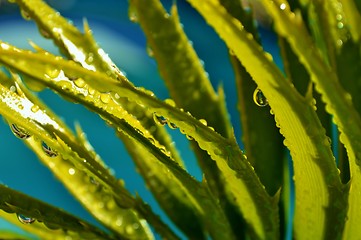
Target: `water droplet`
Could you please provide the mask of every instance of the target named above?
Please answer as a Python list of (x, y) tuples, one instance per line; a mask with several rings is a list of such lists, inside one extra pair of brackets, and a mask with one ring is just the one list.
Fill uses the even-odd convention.
[(146, 48), (146, 51), (149, 56), (152, 57), (154, 56), (154, 53), (152, 47), (148, 44)]
[(29, 217), (27, 217), (21, 214), (17, 214), (17, 217), (20, 222), (24, 224), (30, 224), (36, 221), (34, 220), (36, 219)]
[(41, 35), (45, 38), (50, 38), (50, 36), (49, 32), (42, 28), (39, 28), (39, 31)]
[(46, 72), (49, 77), (51, 78), (55, 78), (59, 77), (60, 73), (60, 70), (56, 68), (49, 68)]
[(341, 14), (337, 14), (336, 16), (336, 20), (339, 21), (341, 21), (343, 18)]
[(130, 235), (133, 234), (135, 229), (134, 229), (133, 225), (127, 225), (125, 229), (126, 233)]
[(115, 209), (116, 205), (117, 206), (115, 201), (112, 199), (110, 199), (110, 200), (106, 202), (106, 207), (108, 210), (112, 210)]
[(282, 10), (285, 10), (286, 9), (286, 5), (287, 4), (283, 3), (280, 5), (280, 9)]
[(204, 125), (207, 126), (207, 121), (204, 119), (200, 119), (199, 122), (200, 122)]
[(189, 140), (193, 140), (195, 139), (191, 136), (186, 134), (186, 138)]
[(10, 91), (15, 92), (16, 92), (17, 89), (16, 86), (12, 85), (10, 88)]
[(338, 22), (337, 25), (338, 28), (341, 29), (345, 26), (344, 25), (342, 22)]
[(268, 105), (268, 101), (266, 97), (264, 95), (262, 91), (258, 88), (254, 91), (253, 98), (253, 99), (257, 106), (264, 107)]
[(168, 123), (169, 128), (173, 129), (177, 129), (178, 127), (173, 123), (168, 121), (167, 123)]
[(343, 41), (340, 39), (339, 38), (336, 42), (337, 46), (340, 47), (343, 45)]
[(133, 7), (133, 4), (130, 4), (129, 7), (128, 14), (130, 21), (135, 22), (133, 23), (137, 23), (138, 21), (138, 14), (136, 9), (134, 5)]
[(21, 139), (26, 139), (30, 137), (31, 136), (26, 130), (21, 127), (20, 127), (15, 124), (11, 124), (10, 127), (15, 136)]
[(167, 124), (167, 119), (162, 116), (159, 116), (154, 113), (153, 116), (153, 120), (154, 118), (155, 123), (161, 126), (165, 126), (163, 125)]
[(88, 56), (87, 61), (90, 65), (94, 60), (93, 53), (89, 53)]
[(122, 225), (123, 221), (123, 217), (121, 216), (117, 216), (117, 218), (115, 224), (119, 227)]
[(118, 99), (116, 100), (120, 99), (120, 97), (118, 93), (115, 93), (114, 95), (115, 99)]
[(89, 86), (88, 88), (88, 92), (91, 96), (92, 95), (95, 93), (95, 89), (93, 89), (93, 88)]
[(67, 91), (71, 89), (72, 88), (72, 84), (69, 82), (64, 81), (62, 86), (62, 90), (66, 90)]
[(74, 83), (77, 87), (82, 88), (84, 87), (86, 83), (85, 82), (82, 78), (79, 78), (75, 80)]
[(48, 155), (50, 157), (56, 157), (58, 155), (57, 152), (56, 152), (52, 149), (44, 142), (42, 142), (42, 148), (46, 155)]
[(317, 110), (316, 99), (313, 98), (311, 104), (311, 105), (315, 112)]
[(21, 14), (24, 19), (29, 21), (30, 19), (31, 21), (31, 17), (29, 13), (23, 9), (21, 9)]
[(100, 100), (104, 103), (106, 104), (110, 102), (111, 98), (111, 96), (107, 93), (102, 93), (100, 96)]
[(31, 111), (35, 113), (39, 110), (39, 106), (38, 105), (34, 105), (31, 107)]
[(69, 168), (68, 172), (70, 175), (74, 175), (75, 173), (76, 172), (74, 168)]
[(176, 105), (174, 101), (175, 100), (169, 99), (167, 99), (163, 101), (165, 102), (165, 103), (173, 107), (177, 106)]
[(266, 52), (265, 53), (265, 57), (269, 60), (273, 62), (273, 57), (270, 53)]

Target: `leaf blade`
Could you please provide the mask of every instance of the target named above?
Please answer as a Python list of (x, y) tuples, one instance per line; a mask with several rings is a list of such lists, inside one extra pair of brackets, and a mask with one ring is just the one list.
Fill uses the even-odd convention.
[[(202, 149), (206, 150), (224, 174), (229, 184), (226, 186), (226, 190), (231, 192), (236, 198), (233, 203), (242, 211), (245, 216), (246, 221), (250, 222), (251, 230), (255, 236), (262, 235), (278, 236), (278, 224), (277, 207), (273, 199), (269, 197), (252, 168), (241, 151), (238, 147), (234, 140), (227, 140), (194, 118), (169, 104), (159, 101), (152, 95), (142, 89), (138, 89), (128, 85), (115, 81), (103, 74), (87, 70), (74, 63), (57, 58), (53, 58), (48, 54), (46, 58), (40, 53), (23, 52), (19, 50), (15, 51), (11, 50), (9, 45), (2, 43), (3, 48), (0, 49), (0, 61), (25, 74), (29, 75), (56, 90), (60, 92), (63, 85), (67, 86), (62, 91), (68, 91), (77, 89), (74, 86), (70, 87), (71, 81), (64, 78), (60, 82), (54, 78), (44, 74), (38, 67), (45, 63), (53, 69), (61, 69), (66, 72), (81, 77), (94, 88), (104, 92), (113, 92), (145, 106), (151, 111), (167, 118), (181, 129), (183, 133), (193, 137), (199, 144)], [(12, 60), (8, 59), (11, 54), (11, 59), (18, 60), (17, 64), (12, 63)], [(27, 67), (29, 63), (33, 67), (31, 72)]]
[[(330, 216), (333, 210), (338, 210), (345, 215), (345, 210), (338, 206), (331, 205), (329, 210), (325, 215), (324, 208), (325, 204), (332, 203), (331, 197), (346, 203), (343, 188), (339, 179), (336, 167), (333, 160), (333, 156), (329, 145), (320, 144), (327, 140), (317, 117), (310, 104), (307, 103), (307, 99), (303, 99), (283, 76), (271, 61), (255, 43), (252, 37), (243, 31), (243, 26), (236, 20), (230, 17), (223, 8), (219, 6), (219, 2), (210, 0), (201, 2), (190, 0), (189, 1), (214, 28), (251, 74), (267, 98), (276, 116), (276, 121), (280, 124), (281, 132), (286, 138), (285, 144), (289, 147), (294, 161), (296, 180), (297, 185), (297, 179), (303, 181), (296, 188), (296, 214), (295, 219), (297, 226), (298, 234), (312, 238), (319, 237), (323, 235), (322, 225), (315, 226), (314, 218), (318, 218), (320, 223), (327, 220), (326, 214)], [(339, 219), (333, 219), (342, 230), (343, 225), (341, 219), (341, 225), (338, 224)], [(304, 208), (306, 207), (317, 212), (311, 213)], [(317, 206), (314, 205), (314, 198), (318, 198)], [(303, 174), (307, 174), (310, 179), (306, 179)], [(322, 182), (317, 187), (314, 182)], [(307, 227), (304, 225), (305, 221), (308, 223)], [(309, 191), (308, 196), (304, 191)], [(327, 228), (332, 226), (327, 223)], [(329, 177), (325, 178), (326, 172)], [(338, 231), (334, 234), (341, 234)]]

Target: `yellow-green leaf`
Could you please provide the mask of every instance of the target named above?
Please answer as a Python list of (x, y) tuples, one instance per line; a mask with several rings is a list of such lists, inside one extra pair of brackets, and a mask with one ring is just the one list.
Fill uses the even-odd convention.
[(0, 207), (1, 211), (0, 216), (8, 220), (23, 229), (43, 239), (64, 239), (67, 237), (71, 237), (75, 239), (86, 239), (90, 238), (103, 239), (116, 239), (112, 236), (107, 236), (104, 232), (89, 224), (67, 213), (62, 210), (11, 189), (0, 184)]
[[(14, 50), (9, 44), (0, 43), (0, 61), (12, 68), (17, 70), (38, 80), (57, 91), (62, 91), (75, 98), (81, 99), (82, 94), (75, 95), (77, 88), (72, 81), (62, 76), (59, 79), (58, 74), (62, 71), (67, 74), (84, 79), (89, 86), (104, 93), (112, 93), (129, 99), (147, 108), (148, 110), (166, 118), (180, 128), (183, 133), (194, 138), (202, 149), (207, 151), (211, 158), (216, 162), (218, 167), (223, 173), (227, 182), (225, 189), (234, 196), (233, 203), (243, 214), (245, 219), (249, 224), (251, 233), (255, 236), (263, 238), (267, 236), (271, 236), (276, 239), (278, 235), (278, 219), (277, 200), (270, 197), (267, 193), (250, 165), (236, 143), (235, 139), (226, 139), (199, 121), (171, 105), (166, 102), (161, 102), (148, 92), (114, 80), (106, 75), (101, 73), (88, 70), (70, 61), (66, 61), (58, 57), (53, 57), (49, 54), (26, 52), (28, 51)], [(43, 68), (44, 64), (53, 71), (57, 71), (58, 75), (51, 75), (44, 73)], [(93, 107), (95, 102), (97, 104), (102, 100), (98, 100), (88, 104)], [(130, 119), (126, 122), (131, 125), (135, 123)], [(101, 109), (99, 113), (105, 113)], [(142, 136), (132, 134), (136, 137)]]
[[(313, 108), (310, 100), (301, 96), (275, 65), (269, 55), (264, 53), (257, 43), (253, 41), (253, 37), (245, 32), (241, 23), (229, 15), (217, 0), (210, 0), (202, 1), (188, 0), (197, 9), (206, 20), (217, 32), (242, 63), (261, 89), (268, 101), (275, 115), (276, 121), (279, 125), (281, 133), (285, 136), (285, 145), (290, 149), (294, 164), (296, 189), (296, 211), (295, 215), (296, 237), (313, 239), (322, 238), (324, 234), (332, 236), (339, 234), (343, 228), (344, 218), (329, 218), (337, 211), (341, 216), (345, 216), (346, 195), (340, 181), (338, 173), (328, 140)], [(289, 19), (283, 23), (289, 23)], [(338, 227), (336, 231), (334, 225)]]

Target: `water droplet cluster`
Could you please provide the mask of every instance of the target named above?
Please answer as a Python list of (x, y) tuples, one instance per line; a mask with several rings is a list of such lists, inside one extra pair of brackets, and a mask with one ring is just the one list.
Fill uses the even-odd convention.
[(153, 116), (155, 123), (161, 126), (163, 126), (167, 124), (170, 127), (168, 128), (174, 129), (178, 128), (175, 124), (167, 120), (165, 117), (157, 115), (158, 114), (154, 113)]

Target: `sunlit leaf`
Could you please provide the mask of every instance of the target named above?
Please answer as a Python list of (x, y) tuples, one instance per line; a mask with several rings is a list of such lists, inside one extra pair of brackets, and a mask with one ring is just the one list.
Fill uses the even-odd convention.
[[(214, 27), (217, 32), (242, 63), (261, 89), (268, 101), (275, 115), (276, 121), (279, 125), (281, 133), (285, 136), (285, 144), (290, 150), (294, 163), (296, 191), (296, 211), (295, 215), (296, 237), (315, 238), (321, 238), (324, 234), (340, 234), (340, 230), (335, 230), (335, 225), (342, 230), (344, 218), (331, 218), (336, 213), (346, 215), (344, 206), (346, 203), (344, 189), (341, 183), (328, 140), (312, 106), (312, 98), (301, 96), (279, 70), (270, 59), (269, 54), (265, 54), (253, 39), (251, 35), (245, 32), (241, 23), (232, 17), (220, 6), (218, 1), (209, 0), (201, 2), (190, 0), (188, 1), (199, 11), (209, 24)], [(342, 206), (338, 202), (344, 202)], [(285, 23), (291, 21), (288, 19)]]
[[(201, 148), (206, 151), (217, 164), (218, 168), (222, 171), (228, 183), (225, 188), (233, 194), (235, 198), (233, 203), (238, 207), (245, 217), (246, 222), (250, 223), (252, 235), (263, 237), (267, 235), (273, 236), (278, 235), (277, 229), (278, 219), (277, 200), (269, 196), (250, 165), (234, 140), (227, 140), (204, 124), (191, 116), (176, 108), (171, 103), (158, 101), (153, 95), (142, 89), (138, 89), (128, 85), (117, 82), (103, 74), (85, 69), (70, 61), (65, 61), (60, 58), (53, 57), (49, 54), (35, 53), (27, 52), (19, 50), (15, 50), (7, 44), (2, 43), (0, 53), (0, 61), (12, 68), (25, 74), (29, 75), (55, 90), (69, 92), (69, 96), (77, 97), (75, 93), (77, 88), (72, 81), (64, 77), (50, 76), (42, 72), (40, 66), (46, 65), (53, 71), (62, 71), (67, 74), (74, 75), (81, 77), (93, 88), (95, 88), (104, 93), (112, 92), (147, 107), (148, 110), (166, 118), (180, 128), (183, 133), (190, 136), (196, 140)], [(101, 100), (94, 101), (91, 105), (102, 102)], [(128, 124), (132, 125), (134, 121), (129, 120)], [(13, 60), (17, 59), (17, 65)], [(28, 69), (31, 63), (32, 69)], [(261, 229), (267, 229), (267, 232)], [(82, 94), (77, 94), (81, 97)]]
[[(169, 90), (170, 95), (178, 107), (190, 112), (198, 119), (205, 119), (208, 125), (214, 127), (217, 132), (227, 138), (233, 135), (226, 108), (223, 93), (223, 89), (219, 88), (219, 94), (217, 95), (214, 90), (203, 66), (203, 62), (199, 59), (190, 41), (186, 36), (179, 18), (177, 6), (174, 3), (169, 13), (165, 10), (160, 1), (156, 0), (149, 1), (146, 6), (142, 1), (132, 0), (130, 2), (129, 13), (131, 20), (138, 22), (142, 28), (147, 38), (147, 53), (157, 61), (159, 71)], [(242, 221), (237, 211), (233, 209), (228, 199), (232, 197), (227, 194), (224, 189), (224, 178), (217, 168), (216, 164), (211, 160), (207, 153), (200, 149), (196, 142), (192, 141), (191, 144), (208, 185), (212, 192), (217, 196), (225, 196), (220, 198), (220, 203), (228, 215), (236, 222)], [(236, 235), (240, 235), (242, 231), (238, 224), (234, 228)], [(205, 106), (204, 102), (208, 102)]]
[(65, 239), (67, 236), (76, 239), (86, 239), (90, 238), (103, 239), (116, 239), (112, 236), (106, 235), (106, 233), (87, 223), (59, 209), (11, 189), (0, 184), (0, 207), (1, 211), (0, 216), (6, 219), (27, 231), (37, 235), (43, 239)]
[[(18, 5), (27, 16), (35, 21), (39, 28), (40, 33), (45, 34), (47, 38), (51, 38), (59, 48), (69, 58), (79, 63), (86, 69), (102, 72), (113, 78), (126, 84), (132, 85), (120, 70), (116, 66), (104, 51), (96, 42), (93, 38), (91, 30), (85, 20), (84, 25), (84, 33), (80, 32), (72, 23), (63, 17), (55, 10), (50, 7), (42, 0), (17, 0)], [(144, 110), (141, 106), (132, 103), (122, 98), (114, 98), (113, 100), (122, 105), (123, 108), (131, 114), (137, 117), (143, 125), (147, 125), (152, 138), (156, 137), (157, 140), (170, 151), (174, 159), (182, 166), (183, 164), (176, 149), (172, 144), (172, 141), (166, 131), (155, 124), (152, 117), (149, 117), (143, 114)], [(34, 44), (36, 51), (43, 51)], [(27, 82), (32, 81), (30, 77)]]

